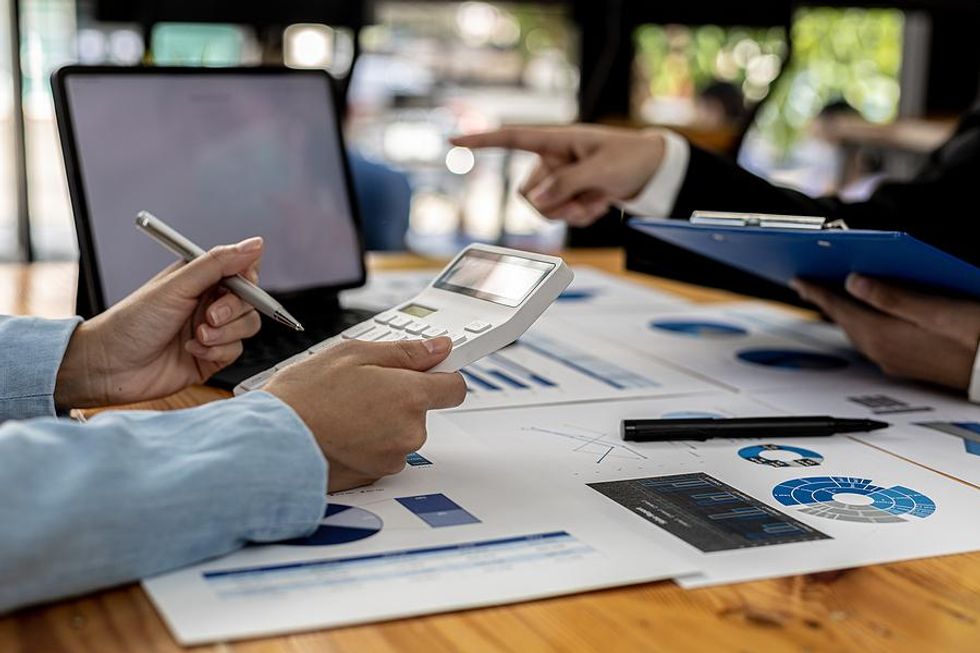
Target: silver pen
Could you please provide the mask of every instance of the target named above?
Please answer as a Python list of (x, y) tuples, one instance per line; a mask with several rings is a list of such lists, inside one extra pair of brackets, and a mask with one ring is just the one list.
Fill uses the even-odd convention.
[[(278, 302), (266, 292), (241, 275), (223, 278), (221, 283), (237, 296), (270, 318), (297, 331), (304, 331), (303, 326)], [(205, 250), (194, 243), (148, 211), (139, 211), (136, 220), (136, 226), (160, 244), (186, 261), (189, 262), (205, 254)]]

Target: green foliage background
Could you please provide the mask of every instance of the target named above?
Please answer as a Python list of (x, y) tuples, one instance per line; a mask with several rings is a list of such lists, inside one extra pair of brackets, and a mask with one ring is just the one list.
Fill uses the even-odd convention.
[(881, 123), (893, 120), (897, 113), (904, 18), (902, 11), (887, 9), (806, 8), (797, 12), (792, 25), (793, 55), (788, 69), (773, 87), (755, 88), (746, 78), (746, 62), (742, 62), (735, 74), (719, 66), (746, 38), (756, 45), (749, 49), (759, 55), (774, 54), (784, 57), (786, 42), (782, 29), (753, 29), (706, 26), (691, 29), (644, 25), (635, 32), (638, 72), (644, 77), (649, 95), (692, 96), (714, 80), (722, 79), (741, 86), (749, 99), (769, 94), (769, 101), (758, 117), (756, 126), (780, 153), (787, 153), (809, 122), (829, 103), (843, 99), (868, 120)]

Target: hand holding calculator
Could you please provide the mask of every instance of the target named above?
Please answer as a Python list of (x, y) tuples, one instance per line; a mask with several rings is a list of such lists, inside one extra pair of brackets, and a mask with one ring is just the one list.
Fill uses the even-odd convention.
[(263, 372), (245, 380), (235, 388), (235, 395), (261, 388), (275, 372), (294, 362), (348, 340), (387, 342), (448, 336), (453, 341), (453, 350), (445, 360), (430, 371), (435, 372), (453, 372), (511, 343), (526, 331), (572, 281), (573, 273), (561, 258), (486, 245), (476, 244), (466, 248), (416, 297), (327, 339)]

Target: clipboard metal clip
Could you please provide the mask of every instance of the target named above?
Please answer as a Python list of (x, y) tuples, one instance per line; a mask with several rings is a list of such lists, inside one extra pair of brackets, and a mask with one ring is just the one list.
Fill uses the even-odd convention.
[(828, 221), (825, 217), (784, 215), (753, 213), (743, 213), (708, 211), (695, 211), (690, 218), (691, 224), (731, 227), (754, 227), (807, 230), (848, 230), (846, 223), (842, 220)]

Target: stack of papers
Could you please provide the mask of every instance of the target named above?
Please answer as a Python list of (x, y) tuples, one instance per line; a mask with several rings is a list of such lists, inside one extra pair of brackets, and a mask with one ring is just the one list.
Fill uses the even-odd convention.
[[(704, 307), (589, 269), (576, 269), (576, 280), (564, 295), (520, 341), (462, 370), (469, 392), (463, 406), (431, 415), (427, 445), (408, 458), (406, 471), (369, 487), (333, 495), (319, 530), (304, 540), (244, 549), (229, 556), (145, 581), (148, 592), (181, 644), (192, 644), (335, 626), (518, 601), (668, 578), (692, 588), (969, 551), (980, 549), (980, 409), (957, 397), (887, 379), (852, 350), (840, 330), (753, 301)], [(624, 443), (619, 426), (624, 418), (761, 416), (823, 414), (881, 419), (894, 426), (874, 433), (820, 438), (715, 439), (706, 442)], [(413, 296), (431, 279), (427, 273), (375, 274), (367, 288), (348, 294), (347, 303), (382, 309)]]

